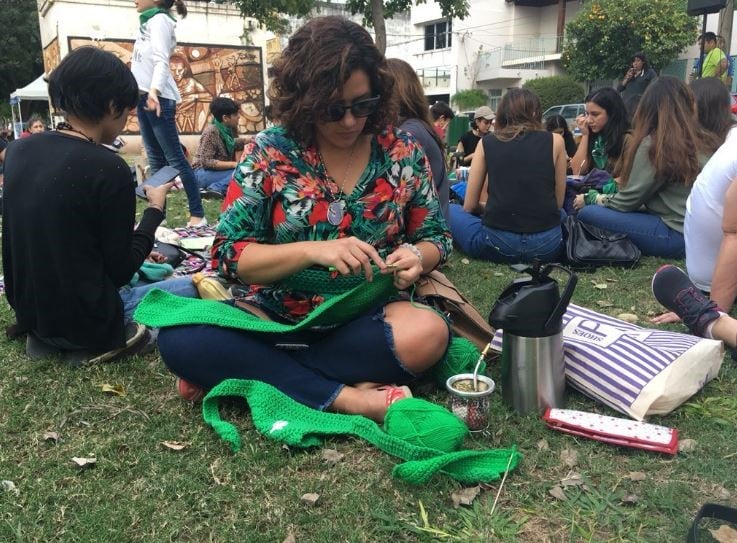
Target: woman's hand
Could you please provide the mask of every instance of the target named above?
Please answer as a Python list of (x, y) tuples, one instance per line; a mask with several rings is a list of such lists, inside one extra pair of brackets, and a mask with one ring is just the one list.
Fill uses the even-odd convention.
[(163, 212), (165, 205), (167, 193), (174, 183), (173, 181), (154, 187), (144, 184), (143, 186), (143, 190), (149, 203), (149, 207), (155, 207)]
[[(409, 248), (405, 247), (400, 247), (386, 257), (386, 265), (394, 267), (394, 286), (401, 290), (407, 289), (417, 281), (422, 273), (423, 269), (421, 260), (416, 253)], [(391, 269), (382, 270), (383, 274), (392, 272)]]
[(162, 254), (156, 251), (151, 251), (146, 259), (147, 261), (160, 264), (166, 262), (166, 257)]
[(578, 211), (584, 207), (585, 207), (586, 203), (585, 202), (585, 195), (581, 194), (577, 194), (579, 195), (576, 195), (572, 204), (573, 208)]
[(581, 114), (576, 117), (576, 123), (577, 127), (581, 130), (582, 135), (589, 135), (589, 128), (586, 115)]
[(650, 322), (654, 324), (663, 324), (676, 323), (681, 322), (681, 318), (677, 314), (673, 312), (667, 312), (649, 319)]
[(353, 274), (358, 275), (363, 270), (368, 281), (373, 280), (373, 274), (371, 264), (375, 263), (382, 271), (386, 268), (386, 264), (372, 245), (355, 237), (350, 237), (333, 240), (310, 242), (309, 259), (313, 264), (332, 269), (343, 275)]
[(157, 117), (160, 117), (161, 110), (160, 103), (158, 97), (155, 92), (149, 92), (147, 98), (145, 109), (148, 111), (155, 111)]

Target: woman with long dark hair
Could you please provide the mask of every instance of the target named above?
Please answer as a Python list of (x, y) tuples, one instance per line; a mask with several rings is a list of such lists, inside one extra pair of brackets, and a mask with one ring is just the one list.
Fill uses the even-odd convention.
[(568, 157), (573, 157), (577, 150), (577, 145), (566, 120), (562, 115), (555, 115), (547, 119), (545, 127), (547, 131), (561, 135), (563, 138), (565, 145), (566, 153)]
[(657, 73), (650, 65), (646, 55), (642, 52), (637, 52), (632, 57), (630, 61), (630, 66), (617, 89), (621, 94), (624, 103), (628, 113), (629, 118), (632, 118), (642, 95), (651, 82), (657, 78)]
[(625, 139), (629, 129), (629, 124), (625, 106), (618, 92), (612, 88), (603, 88), (589, 94), (585, 100), (586, 114), (578, 116), (576, 123), (582, 134), (576, 154), (571, 159), (571, 167), (574, 174), (585, 174), (595, 168), (614, 174), (615, 166), (623, 151)]
[(698, 123), (694, 96), (687, 85), (674, 77), (662, 76), (651, 84), (642, 96), (633, 123), (633, 134), (628, 142), (619, 167), (619, 192), (612, 195), (599, 195), (596, 205), (588, 205), (578, 212), (581, 221), (616, 232), (625, 233), (647, 255), (682, 258), (685, 253), (683, 230), (686, 202), (693, 183), (706, 160), (711, 153), (705, 142), (704, 131)]
[[(450, 204), (450, 223), (454, 241), (465, 252), (473, 257), (498, 262), (554, 261), (558, 258), (562, 240), (560, 221), (565, 188), (567, 159), (563, 138), (542, 128), (540, 100), (536, 94), (526, 89), (513, 88), (508, 90), (500, 102), (496, 117), (495, 131), (481, 139), (473, 159), (463, 206)], [(488, 174), (488, 183), (486, 205), (480, 205), (483, 184)]]
[(181, 95), (169, 68), (169, 60), (176, 44), (175, 19), (171, 12), (173, 5), (181, 17), (186, 17), (187, 9), (183, 0), (134, 0), (140, 21), (139, 34), (134, 45), (131, 67), (141, 93), (137, 109), (137, 115), (141, 134), (152, 174), (168, 164), (178, 170), (187, 195), (190, 217), (187, 226), (203, 226), (207, 224), (194, 171), (185, 156), (180, 143), (175, 119), (177, 103), (181, 102)]
[(437, 191), (443, 216), (447, 219), (448, 215), (449, 193), (449, 181), (447, 175), (445, 159), (443, 153), (443, 142), (433, 127), (426, 97), (421, 83), (414, 69), (405, 61), (398, 59), (387, 59), (387, 65), (395, 81), (393, 96), (398, 114), (398, 123), (400, 128), (412, 134), (419, 141), (428, 157), (435, 187)]
[[(393, 78), (367, 30), (344, 17), (315, 17), (298, 29), (273, 65), (269, 98), (278, 126), (261, 131), (247, 146), (227, 193), (212, 253), (221, 276), (247, 285), (244, 300), (283, 324), (296, 325), (338, 292), (335, 284), (353, 287), (375, 279), (380, 274), (392, 276), (395, 287), (405, 290), (447, 258), (452, 246), (429, 175), (425, 153), (411, 134), (388, 128), (394, 118), (392, 103)], [(354, 313), (350, 302), (343, 304), (340, 322), (283, 334), (268, 334), (209, 325), (163, 328), (158, 340), (163, 361), (179, 378), (178, 391), (189, 399), (229, 378), (254, 379), (269, 383), (294, 399), (313, 408), (363, 415), (382, 422), (389, 404), (412, 395), (406, 386), (443, 358), (449, 342), (449, 328), (441, 315), (407, 299), (388, 298), (383, 293), (371, 299), (369, 311)]]

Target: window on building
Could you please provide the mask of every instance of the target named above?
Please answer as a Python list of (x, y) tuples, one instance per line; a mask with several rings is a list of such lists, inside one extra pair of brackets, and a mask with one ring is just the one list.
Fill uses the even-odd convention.
[(452, 43), (452, 21), (444, 21), (431, 24), (425, 26), (425, 51), (430, 50), (441, 49), (451, 47)]
[(500, 101), (502, 97), (502, 89), (491, 89), (487, 92), (489, 92), (489, 99), (490, 97), (489, 105), (492, 111), (496, 112)]

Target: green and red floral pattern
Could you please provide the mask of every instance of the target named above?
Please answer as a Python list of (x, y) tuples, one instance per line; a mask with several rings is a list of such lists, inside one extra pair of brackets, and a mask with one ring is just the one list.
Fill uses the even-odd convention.
[[(228, 189), (213, 248), (213, 265), (226, 279), (237, 280), (237, 262), (248, 243), (279, 244), (303, 241), (326, 240), (354, 236), (373, 244), (384, 258), (403, 242), (431, 241), (440, 251), (441, 261), (445, 261), (452, 249), (450, 233), (442, 216), (424, 151), (411, 135), (393, 128), (373, 138), (370, 162), (352, 192), (344, 197), (346, 204), (343, 221), (337, 227), (327, 221), (328, 206), (340, 192), (339, 187), (326, 173), (315, 146), (304, 147), (289, 136), (281, 126), (262, 131), (246, 148)], [(325, 299), (320, 293), (291, 290), (275, 285), (251, 285), (249, 299), (291, 320), (304, 316)]]

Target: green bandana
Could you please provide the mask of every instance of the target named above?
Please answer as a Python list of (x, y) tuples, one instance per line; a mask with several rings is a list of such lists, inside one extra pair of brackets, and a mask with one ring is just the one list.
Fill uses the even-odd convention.
[(159, 7), (154, 7), (148, 9), (144, 11), (139, 14), (139, 20), (140, 24), (139, 29), (142, 33), (145, 25), (151, 18), (159, 13), (163, 13), (168, 16), (174, 21), (177, 19), (167, 10)]
[(608, 155), (607, 155), (605, 142), (603, 137), (600, 133), (596, 139), (592, 151), (592, 158), (595, 165), (598, 169), (605, 169), (608, 161)]
[(230, 128), (221, 122), (214, 118), (213, 117), (212, 124), (217, 128), (226, 148), (229, 156), (229, 160), (233, 160), (233, 154), (235, 146), (235, 139)]

